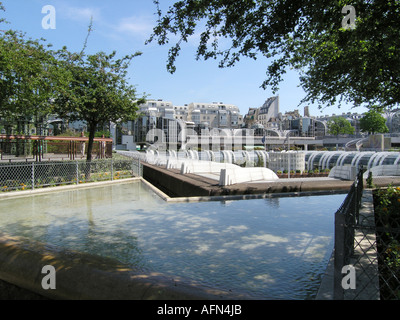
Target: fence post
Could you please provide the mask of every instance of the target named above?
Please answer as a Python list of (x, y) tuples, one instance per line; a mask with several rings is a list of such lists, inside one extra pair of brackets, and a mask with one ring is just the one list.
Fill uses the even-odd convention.
[(134, 175), (138, 177), (139, 175), (140, 177), (140, 160), (138, 159), (133, 158), (132, 161), (132, 170)]
[(335, 212), (335, 226), (334, 261), (334, 285), (333, 300), (343, 300), (344, 295), (343, 294), (343, 289), (341, 284), (342, 280), (342, 274), (341, 272), (344, 265), (345, 245), (345, 232), (344, 228), (345, 222), (345, 218), (341, 211)]
[(78, 164), (78, 160), (76, 160), (76, 183), (78, 186), (79, 182), (79, 171)]
[(32, 169), (31, 173), (32, 185), (32, 190), (34, 190), (35, 178), (35, 164), (36, 163), (32, 162)]
[(113, 160), (111, 157), (111, 181), (113, 181)]

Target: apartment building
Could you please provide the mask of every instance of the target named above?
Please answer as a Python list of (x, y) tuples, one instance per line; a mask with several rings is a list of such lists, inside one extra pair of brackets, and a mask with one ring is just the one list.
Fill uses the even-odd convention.
[(188, 105), (188, 110), (187, 121), (193, 122), (196, 126), (201, 125), (209, 128), (236, 129), (240, 128), (243, 122), (243, 118), (238, 107), (232, 104), (224, 104), (223, 102), (203, 103), (197, 103), (193, 102)]

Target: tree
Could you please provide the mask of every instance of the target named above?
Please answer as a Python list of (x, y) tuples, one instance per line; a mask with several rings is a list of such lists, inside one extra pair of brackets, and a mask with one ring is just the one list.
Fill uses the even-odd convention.
[(385, 133), (389, 132), (389, 130), (386, 124), (386, 119), (382, 116), (382, 112), (376, 109), (370, 109), (360, 120), (360, 127), (361, 131), (366, 132), (370, 134), (381, 133)]
[[(0, 11), (5, 11), (5, 9), (1, 1), (0, 3)], [(5, 22), (5, 18), (0, 18), (0, 23)]]
[[(46, 45), (43, 39), (39, 40), (26, 39), (25, 34), (18, 31), (9, 30), (7, 31), (0, 31), (0, 117), (7, 118), (29, 117), (35, 115), (46, 113), (49, 107), (49, 100), (53, 89), (54, 71), (51, 67), (54, 63), (54, 58), (50, 49), (50, 45)], [(0, 1), (0, 12), (5, 10)], [(6, 22), (3, 17), (0, 22)]]
[(328, 121), (328, 133), (337, 137), (341, 134), (354, 134), (354, 127), (352, 127), (350, 122), (344, 118), (342, 117), (335, 117)]
[(52, 77), (50, 67), (53, 63), (52, 61), (53, 57), (43, 44), (36, 40), (26, 40), (22, 33), (11, 31), (6, 31), (0, 39), (0, 93), (1, 115), (4, 116), (11, 114), (15, 116), (20, 115), (33, 115), (44, 111), (49, 105), (49, 98), (52, 92)]
[[(127, 70), (133, 58), (141, 54), (140, 52), (116, 60), (116, 51), (109, 54), (102, 52), (90, 55), (85, 54), (88, 39), (92, 29), (92, 21), (81, 53), (70, 53), (66, 47), (57, 51), (50, 50), (43, 45), (43, 40), (26, 40), (22, 33), (13, 31), (4, 31), (0, 38), (0, 116), (14, 116), (36, 114), (40, 112), (46, 114), (51, 113), (59, 115), (63, 119), (72, 121), (81, 120), (87, 123), (89, 131), (89, 139), (87, 153), (87, 161), (92, 160), (93, 143), (97, 126), (111, 121), (116, 123), (134, 119), (137, 115), (137, 105), (145, 100), (136, 98), (136, 89), (128, 83)], [(1, 1), (0, 10), (4, 10)], [(0, 22), (5, 22), (2, 18)]]
[[(343, 102), (351, 102), (355, 105), (365, 104), (372, 105), (376, 103), (390, 107), (400, 102), (400, 76), (397, 71), (400, 67), (400, 1), (396, 0), (308, 1), (274, 0), (224, 0), (220, 1), (202, 0), (186, 0), (176, 1), (166, 12), (162, 11), (158, 0), (153, 0), (157, 6), (158, 22), (148, 42), (156, 41), (161, 45), (169, 44), (171, 36), (178, 36), (178, 41), (169, 50), (167, 69), (172, 73), (176, 71), (175, 62), (181, 48), (181, 44), (188, 41), (189, 37), (200, 33), (200, 40), (195, 59), (220, 59), (220, 67), (232, 67), (243, 57), (255, 59), (262, 57), (269, 63), (266, 74), (267, 78), (261, 85), (264, 89), (270, 86), (275, 93), (288, 68), (293, 68), (300, 72), (300, 83), (307, 95), (302, 102), (319, 102), (328, 106)], [(346, 17), (350, 14), (341, 12), (346, 5), (351, 5), (355, 10), (355, 28), (347, 28)]]
[(90, 55), (85, 55), (82, 51), (80, 54), (69, 52), (66, 47), (62, 50), (57, 53), (58, 59), (58, 66), (67, 72), (64, 83), (56, 88), (53, 99), (52, 111), (64, 119), (85, 121), (88, 125), (89, 137), (87, 153), (87, 160), (91, 161), (92, 157), (93, 143), (96, 130), (98, 126), (108, 122), (125, 122), (133, 119), (137, 117), (137, 105), (144, 101), (137, 98), (136, 89), (126, 81), (127, 71), (132, 59), (141, 53), (130, 54), (121, 59), (115, 59), (116, 51), (109, 54), (102, 52)]

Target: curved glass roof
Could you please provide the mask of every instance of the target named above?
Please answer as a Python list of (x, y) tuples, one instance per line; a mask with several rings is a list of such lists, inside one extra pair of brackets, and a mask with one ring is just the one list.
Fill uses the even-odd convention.
[(306, 151), (306, 165), (309, 171), (315, 168), (323, 169), (330, 168), (337, 166), (349, 165), (358, 167), (363, 166), (367, 169), (380, 165), (396, 165), (400, 164), (400, 153), (396, 152), (362, 152), (330, 151)]

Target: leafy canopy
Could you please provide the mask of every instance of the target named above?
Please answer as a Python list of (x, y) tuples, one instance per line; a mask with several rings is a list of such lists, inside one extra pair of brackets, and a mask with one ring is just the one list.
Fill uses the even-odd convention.
[[(1, 30), (0, 33), (0, 117), (21, 116), (30, 116), (45, 112), (49, 107), (49, 99), (52, 93), (52, 80), (55, 75), (50, 67), (53, 63), (53, 56), (49, 49), (50, 45), (46, 45), (43, 39), (39, 40), (26, 39), (25, 35), (21, 32), (9, 30), (5, 31)], [(5, 10), (0, 1), (0, 12)], [(1, 18), (0, 23), (6, 23), (5, 19)]]
[(341, 134), (354, 134), (355, 129), (352, 126), (350, 122), (343, 117), (338, 116), (333, 118), (329, 120), (327, 124), (328, 128), (328, 133), (332, 135), (337, 136)]
[(91, 152), (94, 138), (97, 126), (111, 121), (117, 123), (135, 119), (137, 116), (137, 105), (143, 102), (143, 98), (138, 99), (135, 87), (128, 83), (127, 74), (127, 70), (133, 58), (141, 54), (138, 52), (116, 60), (116, 51), (109, 54), (99, 52), (95, 54), (85, 55), (83, 51), (79, 54), (69, 52), (65, 47), (56, 53), (57, 59), (57, 66), (66, 72), (62, 83), (59, 83), (54, 93), (52, 108), (52, 112), (58, 114), (62, 119), (77, 120), (81, 120), (87, 123), (89, 131), (88, 160), (91, 160)]
[[(310, 1), (306, 0), (295, 1), (287, 0), (186, 0), (176, 1), (165, 13), (161, 8), (159, 0), (153, 0), (157, 6), (158, 22), (148, 42), (156, 41), (160, 45), (167, 45), (172, 38), (179, 38), (171, 47), (168, 56), (167, 68), (172, 74), (176, 69), (175, 63), (181, 49), (181, 45), (191, 37), (200, 34), (196, 59), (219, 59), (219, 67), (232, 67), (243, 57), (254, 59), (264, 58), (266, 62), (266, 79), (261, 85), (264, 89), (270, 86), (275, 93), (288, 68), (293, 68), (300, 72), (300, 83), (306, 93), (302, 102), (318, 102), (328, 106), (343, 102), (354, 103), (355, 106), (363, 104), (371, 105), (376, 104), (390, 107), (400, 102), (400, 76), (398, 72), (400, 65), (400, 0), (335, 0)], [(344, 29), (341, 24), (344, 17), (342, 10), (346, 5), (352, 5), (356, 11), (356, 29)]]
[[(137, 105), (144, 102), (144, 98), (138, 98), (135, 87), (128, 83), (128, 69), (134, 57), (139, 56), (139, 52), (120, 58), (116, 58), (116, 51), (109, 54), (102, 52), (91, 54), (85, 54), (88, 39), (92, 29), (92, 23), (90, 23), (87, 37), (81, 53), (70, 52), (66, 47), (57, 51), (51, 50), (43, 44), (43, 40), (27, 40), (22, 32), (8, 31), (0, 31), (0, 117), (14, 118), (20, 116), (25, 116), (41, 114), (56, 114), (66, 120), (81, 120), (87, 123), (89, 131), (88, 160), (91, 160), (91, 154), (95, 133), (98, 126), (110, 122), (125, 122), (137, 117)], [(0, 11), (4, 9), (0, 1)]]
[(382, 112), (378, 109), (374, 108), (371, 108), (360, 120), (360, 127), (361, 131), (372, 134), (377, 133), (385, 133), (389, 132), (389, 130), (386, 124), (386, 119), (382, 116)]

